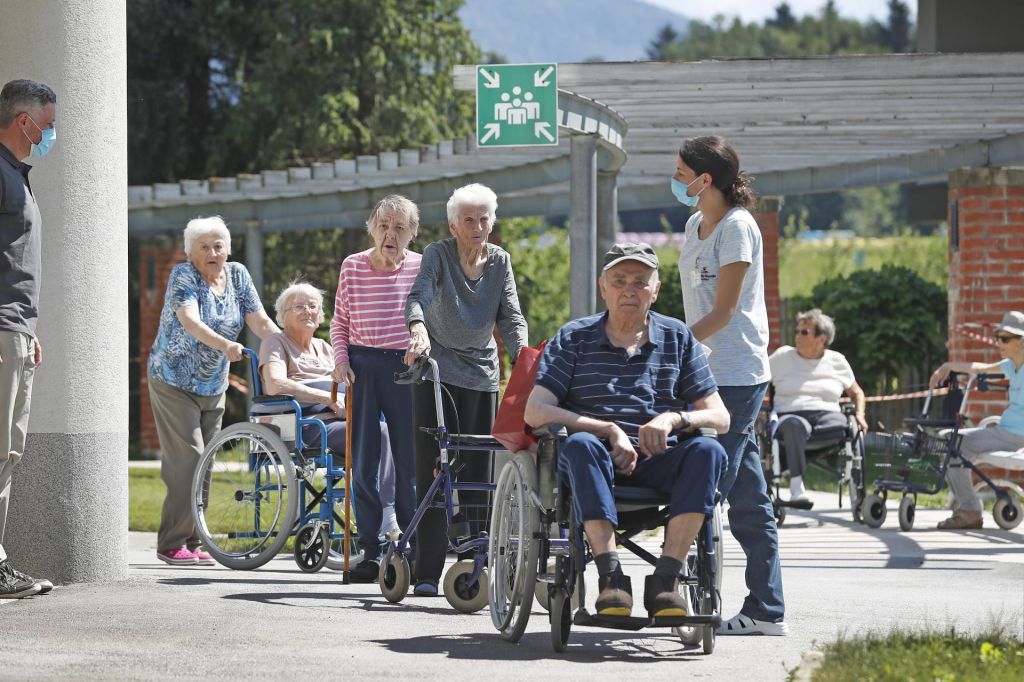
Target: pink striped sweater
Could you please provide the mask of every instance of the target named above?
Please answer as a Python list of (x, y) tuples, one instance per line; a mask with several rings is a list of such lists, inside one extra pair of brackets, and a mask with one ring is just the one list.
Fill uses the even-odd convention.
[(406, 300), (420, 269), (421, 255), (408, 251), (401, 266), (393, 272), (382, 272), (375, 269), (370, 259), (372, 249), (351, 255), (344, 260), (341, 266), (330, 333), (336, 364), (348, 363), (349, 345), (387, 349), (406, 349), (410, 338), (404, 315)]

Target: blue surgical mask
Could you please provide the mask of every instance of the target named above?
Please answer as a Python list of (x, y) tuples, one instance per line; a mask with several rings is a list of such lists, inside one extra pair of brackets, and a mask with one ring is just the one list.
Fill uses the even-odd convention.
[(29, 115), (29, 120), (40, 130), (41, 138), (39, 144), (32, 143), (30, 138), (25, 134), (31, 145), (30, 158), (40, 158), (49, 153), (56, 141), (56, 132), (55, 128), (41, 129)]
[(699, 175), (695, 180), (690, 183), (684, 183), (678, 180), (674, 177), (671, 178), (671, 191), (680, 203), (689, 207), (694, 207), (698, 204), (699, 196), (703, 189), (695, 195), (691, 196), (687, 193), (690, 185), (697, 181), (700, 177)]

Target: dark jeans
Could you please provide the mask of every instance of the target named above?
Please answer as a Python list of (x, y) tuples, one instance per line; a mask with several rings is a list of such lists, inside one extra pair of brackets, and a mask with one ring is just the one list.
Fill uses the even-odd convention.
[(779, 622), (784, 619), (785, 610), (778, 545), (778, 535), (772, 504), (768, 495), (753, 427), (767, 387), (766, 383), (752, 386), (719, 386), (719, 393), (732, 418), (729, 432), (718, 437), (728, 456), (728, 466), (719, 484), (719, 490), (729, 503), (728, 515), (731, 531), (745, 553), (747, 561), (745, 579), (749, 592), (741, 608), (741, 613), (756, 620)]
[[(490, 433), (496, 409), (497, 393), (477, 391), (442, 383), (442, 398), (446, 426), (450, 433), (485, 435)], [(437, 427), (437, 421), (433, 382), (425, 382), (413, 387), (413, 408), (415, 429), (416, 475), (417, 504), (421, 502), (433, 481), (435, 461), (440, 455), (438, 444), (433, 435), (422, 432), (419, 427)], [(427, 510), (416, 530), (417, 547), (414, 573), (417, 581), (440, 582), (448, 545), (446, 512), (441, 507)], [(490, 510), (490, 494), (486, 491), (462, 491), (458, 493), (460, 511), (470, 524), (472, 536), (476, 536), (489, 528)], [(456, 467), (460, 467), (456, 479), (468, 482), (491, 482), (492, 452), (466, 451), (458, 455)], [(450, 462), (457, 451), (453, 449), (448, 452)], [(452, 395), (450, 401), (444, 390)]]
[(672, 516), (687, 513), (713, 514), (718, 477), (725, 460), (724, 450), (715, 439), (703, 437), (688, 438), (661, 455), (650, 457), (641, 455), (632, 476), (616, 476), (607, 444), (593, 434), (580, 432), (568, 437), (561, 449), (558, 462), (559, 477), (572, 490), (572, 500), (578, 521), (606, 520), (617, 526), (617, 515), (613, 493), (615, 482), (623, 485), (649, 488), (670, 496), (670, 512)]
[[(379, 560), (382, 546), (379, 536), (384, 506), (390, 497), (383, 480), (379, 481), (382, 459), (392, 458), (394, 463), (394, 503), (397, 522), (403, 530), (408, 527), (415, 509), (412, 422), (412, 398), (410, 386), (394, 384), (394, 374), (408, 369), (403, 361), (404, 351), (357, 347), (349, 347), (349, 359), (356, 380), (350, 388), (349, 399), (353, 400), (353, 505), (359, 534), (358, 545), (368, 560)], [(387, 427), (379, 421), (382, 413)]]

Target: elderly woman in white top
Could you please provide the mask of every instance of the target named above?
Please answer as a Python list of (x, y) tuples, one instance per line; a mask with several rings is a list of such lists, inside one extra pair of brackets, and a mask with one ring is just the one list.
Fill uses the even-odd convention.
[(855, 379), (852, 369), (843, 354), (828, 348), (835, 338), (835, 323), (818, 308), (797, 314), (796, 346), (782, 346), (769, 357), (772, 379), (775, 390), (775, 408), (781, 419), (776, 434), (785, 449), (790, 473), (790, 500), (806, 500), (803, 483), (803, 475), (806, 468), (806, 444), (813, 430), (846, 425), (846, 418), (841, 412), (839, 400), (844, 391), (854, 400), (857, 421), (862, 431), (869, 430), (865, 418), (865, 394)]
[(200, 541), (193, 524), (189, 499), (193, 473), (206, 444), (220, 429), (224, 408), (229, 362), (242, 359), (243, 346), (235, 340), (245, 324), (261, 339), (280, 331), (264, 310), (250, 276), (243, 265), (226, 260), (231, 252), (231, 236), (221, 217), (193, 219), (184, 230), (184, 249), (189, 261), (175, 266), (170, 275), (156, 339), (148, 360), (148, 385), (151, 403), (161, 445), (161, 476), (167, 488), (157, 543), (157, 557), (172, 565), (214, 564), (211, 556), (199, 548)]

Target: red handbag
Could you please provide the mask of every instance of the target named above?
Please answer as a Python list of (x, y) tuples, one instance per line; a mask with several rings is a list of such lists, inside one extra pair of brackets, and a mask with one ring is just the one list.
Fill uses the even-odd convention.
[(512, 453), (529, 449), (538, 442), (532, 434), (532, 428), (526, 424), (524, 418), (526, 404), (535, 382), (545, 341), (537, 349), (526, 347), (521, 349), (505, 390), (503, 397), (498, 407), (491, 435)]

